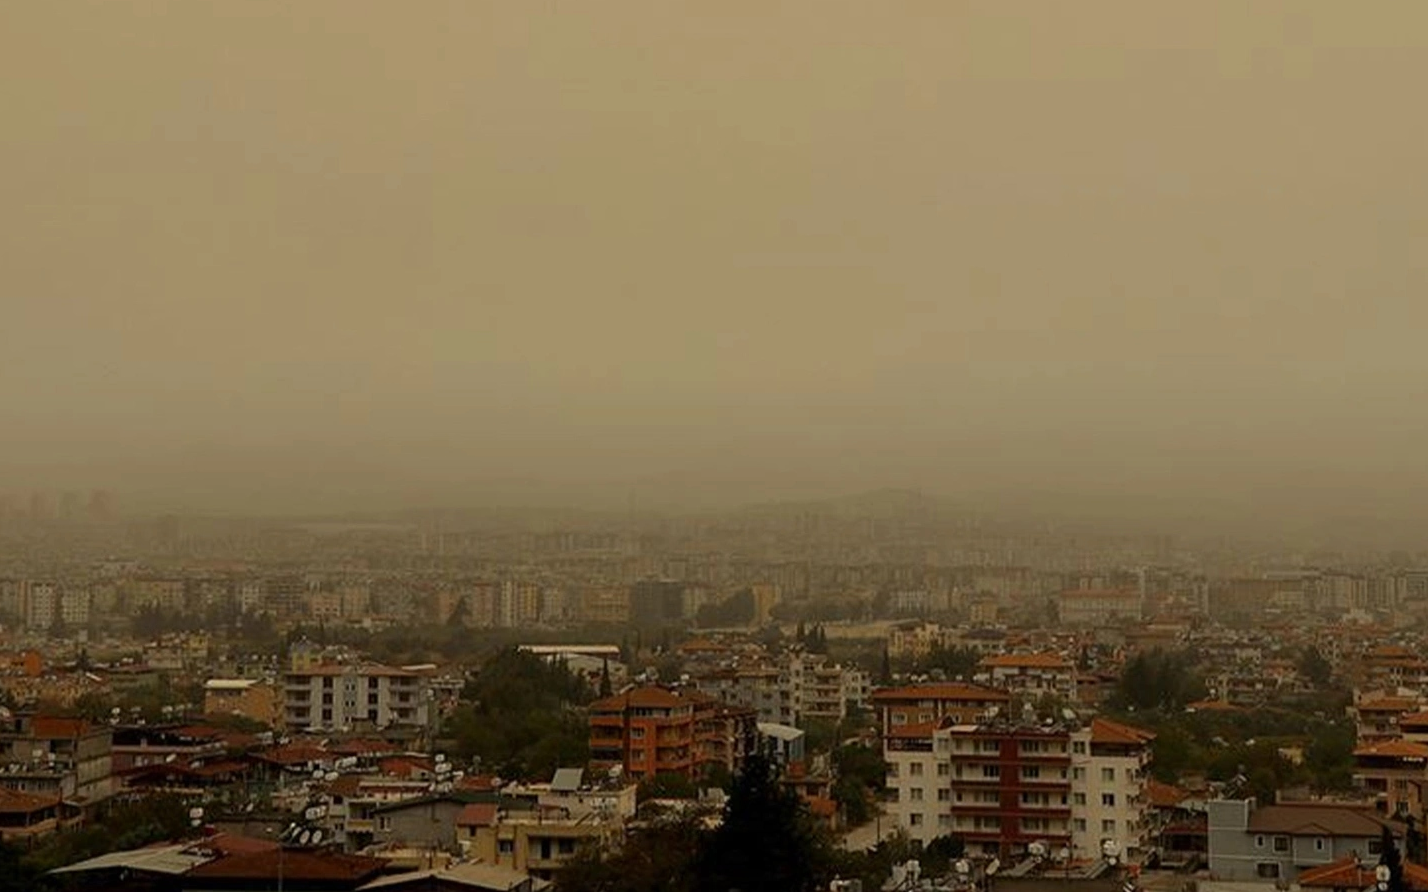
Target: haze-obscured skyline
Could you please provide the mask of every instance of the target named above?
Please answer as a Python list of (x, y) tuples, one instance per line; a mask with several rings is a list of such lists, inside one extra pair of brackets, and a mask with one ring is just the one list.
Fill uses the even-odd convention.
[(0, 280), (2, 284), (0, 490), (108, 485), (145, 504), (209, 511), (312, 511), (477, 500), (595, 503), (721, 504), (899, 485), (1027, 502), (1094, 497), (1177, 514), (1206, 503), (1233, 513), (1424, 517), (1428, 359), (1418, 345), (1428, 319), (1428, 123), (1418, 109), (1428, 74), (1428, 6), (1401, 3), (732, 3), (691, 9), (655, 3), (95, 2), (14, 3), (0, 18)]

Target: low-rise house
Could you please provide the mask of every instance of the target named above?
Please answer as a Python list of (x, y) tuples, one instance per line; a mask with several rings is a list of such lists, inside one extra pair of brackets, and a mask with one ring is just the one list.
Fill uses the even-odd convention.
[(1386, 827), (1402, 846), (1404, 825), (1384, 819), (1372, 807), (1317, 803), (1285, 803), (1259, 806), (1253, 799), (1215, 800), (1207, 802), (1210, 872), (1217, 880), (1295, 882), (1303, 871), (1355, 856), (1374, 862), (1381, 851), (1382, 832)]

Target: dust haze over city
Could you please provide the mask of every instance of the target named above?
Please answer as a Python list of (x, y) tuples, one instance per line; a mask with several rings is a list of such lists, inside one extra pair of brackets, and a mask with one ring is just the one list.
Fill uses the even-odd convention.
[(603, 3), (329, 0), (40, 0), (0, 8), (0, 890), (499, 890), (525, 892), (1250, 892), (1428, 892), (1428, 376), (1427, 3), (1312, 0)]
[(307, 513), (457, 503), (641, 505), (667, 510), (837, 495), (888, 487), (1070, 510), (1080, 499), (1145, 522), (1202, 515), (1274, 525), (1306, 515), (1422, 519), (1424, 260), (1425, 120), (1410, 110), (1428, 68), (1420, 43), (1428, 15), (1418, 4), (1201, 4), (1173, 10), (1135, 3), (1047, 4), (1017, 16), (997, 4), (732, 4), (697, 14), (647, 5), (389, 4), (61, 3), (10, 9), (4, 34), (4, 174), (6, 485), (109, 486), (158, 511)]

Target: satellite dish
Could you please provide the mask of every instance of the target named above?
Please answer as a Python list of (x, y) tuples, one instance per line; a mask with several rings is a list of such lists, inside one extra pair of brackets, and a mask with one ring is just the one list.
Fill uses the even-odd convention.
[(324, 833), (319, 829), (314, 829), (312, 832), (312, 844), (315, 845), (319, 844)]
[(324, 779), (329, 782), (335, 781), (339, 776), (338, 772), (334, 771), (329, 771), (324, 775)]
[(188, 815), (190, 819), (195, 820), (201, 819), (204, 815), (204, 809), (201, 807), (194, 807), (189, 810)]
[(446, 762), (446, 755), (441, 753), (437, 753), (435, 757), (435, 762), (439, 764)]
[(165, 758), (165, 763), (171, 763), (175, 762), (177, 758), (177, 754), (173, 753), (169, 753)]
[(312, 835), (312, 831), (304, 829), (299, 835), (298, 841), (300, 845), (307, 846), (311, 841)]
[(1047, 853), (1047, 848), (1045, 844), (1039, 841), (1034, 841), (1028, 845), (1028, 851), (1031, 856), (1039, 860), (1045, 857)]
[(971, 865), (967, 859), (963, 858), (956, 861), (953, 866), (956, 873), (961, 877), (965, 877), (970, 873)]
[(1001, 866), (999, 858), (993, 858), (986, 866), (984, 871), (987, 876), (995, 875)]

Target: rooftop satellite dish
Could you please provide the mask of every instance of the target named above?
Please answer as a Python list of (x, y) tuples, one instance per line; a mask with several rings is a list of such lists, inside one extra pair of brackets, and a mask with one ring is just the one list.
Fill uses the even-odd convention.
[(304, 829), (299, 835), (298, 839), (299, 845), (306, 846), (310, 844), (312, 837), (312, 831)]
[(439, 753), (435, 755), (435, 762), (439, 764), (446, 762), (447, 758), (445, 754)]
[(995, 875), (1001, 866), (999, 858), (993, 858), (986, 866), (984, 871), (987, 876)]
[(312, 845), (318, 845), (323, 837), (323, 831), (319, 829), (314, 829), (312, 832)]
[(1035, 841), (1028, 845), (1028, 851), (1031, 856), (1039, 860), (1043, 858), (1047, 855), (1047, 847), (1043, 842)]
[(331, 782), (337, 780), (339, 776), (338, 772), (334, 771), (329, 771), (324, 775), (324, 779), (328, 782)]
[(174, 763), (177, 759), (177, 754), (173, 753), (169, 753), (165, 758), (165, 763)]
[(189, 818), (194, 820), (201, 819), (204, 815), (204, 809), (201, 807), (194, 807), (189, 810), (188, 815)]
[(966, 858), (956, 860), (953, 866), (956, 873), (961, 877), (965, 877), (969, 875), (971, 867), (970, 863)]
[(313, 778), (316, 780), (322, 780), (325, 776), (325, 771), (320, 768), (316, 768), (313, 772)]

